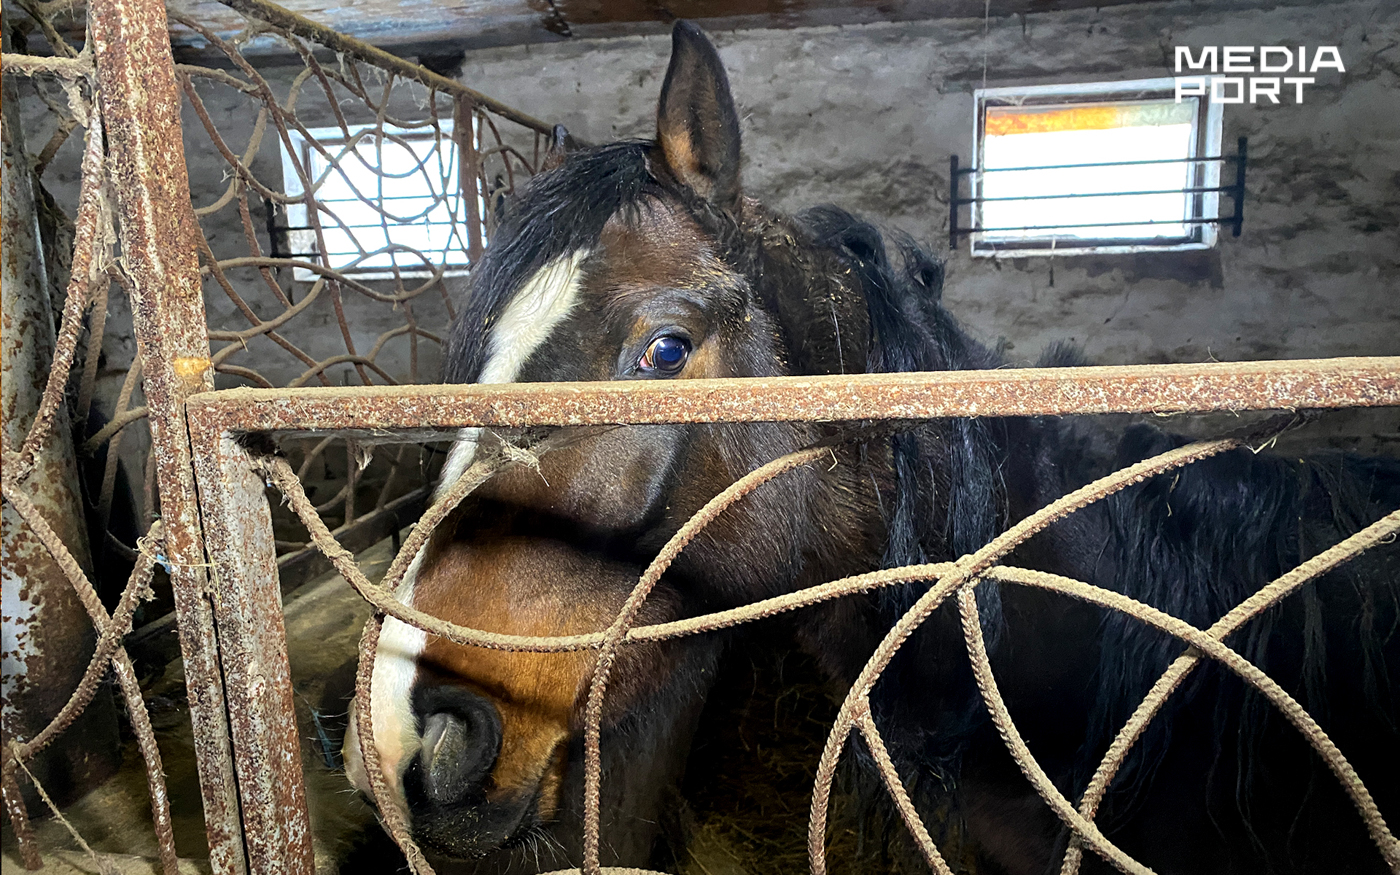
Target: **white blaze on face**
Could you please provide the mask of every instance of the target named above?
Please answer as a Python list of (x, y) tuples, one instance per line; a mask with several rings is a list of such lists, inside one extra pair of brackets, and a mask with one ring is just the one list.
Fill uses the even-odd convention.
[[(514, 383), (522, 366), (568, 315), (577, 301), (582, 264), (589, 251), (580, 250), (549, 262), (530, 278), (511, 299), (492, 330), (486, 362), (477, 383)], [(397, 779), (420, 746), (410, 700), (417, 659), (426, 645), (426, 633), (391, 617), (385, 620), (378, 645), (371, 687), (373, 731), (386, 783), (402, 808), (402, 792)], [(450, 453), (439, 480), (438, 495), (456, 481), (474, 460), (480, 428), (464, 428)], [(353, 705), (344, 750), (347, 775), (354, 786), (368, 794), (369, 789), (361, 758)], [(427, 550), (425, 545), (411, 563), (395, 595), (401, 603), (412, 606), (415, 581)]]
[[(482, 384), (514, 383), (522, 366), (570, 312), (576, 301), (581, 277), (580, 266), (589, 253), (580, 249), (571, 255), (558, 258), (541, 268), (517, 293), (501, 315), (492, 332), (487, 361), (476, 382)], [(439, 478), (438, 495), (455, 482), (474, 460), (480, 428), (466, 428), (461, 430)]]
[[(416, 660), (426, 644), (426, 632), (387, 616), (381, 629), (371, 684), (371, 715), (374, 737), (386, 783), (395, 799), (380, 802), (397, 802), (403, 808), (398, 780), (401, 768), (417, 752), (419, 744), (411, 704), (412, 683), (416, 670)], [(373, 797), (360, 752), (356, 707), (352, 701), (343, 756), (347, 777), (356, 788)], [(414, 584), (427, 550), (426, 543), (416, 554), (395, 594), (400, 602), (411, 605)]]

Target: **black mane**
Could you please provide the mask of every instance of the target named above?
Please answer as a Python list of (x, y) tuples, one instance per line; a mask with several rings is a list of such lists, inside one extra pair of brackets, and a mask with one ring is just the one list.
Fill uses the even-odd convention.
[[(1052, 569), (1123, 593), (1205, 628), (1266, 583), (1400, 506), (1400, 461), (1330, 453), (1293, 460), (1241, 448), (1119, 491), (1099, 508), (1079, 512), (1078, 530), (1058, 537), (1082, 541), (1090, 531), (1098, 561)], [(1097, 422), (1034, 418), (948, 419), (925, 423), (891, 439), (895, 494), (881, 506), (887, 528), (884, 567), (952, 559), (976, 551), (1044, 498), (1008, 494), (1008, 470), (1056, 494), (1189, 441), (1142, 423), (1116, 436)], [(1395, 729), (1397, 704), (1382, 651), (1400, 639), (1400, 557), (1392, 548), (1351, 562), (1255, 620), (1228, 642), (1255, 664), (1269, 667), (1304, 706), (1327, 725), (1325, 686), (1329, 669), (1354, 674), (1369, 717)], [(819, 246), (838, 252), (856, 277), (870, 314), (870, 372), (994, 369), (1004, 362), (968, 336), (941, 304), (943, 265), (902, 234), (892, 247), (875, 226), (841, 209), (823, 205), (800, 214), (797, 221)], [(890, 737), (892, 746), (917, 755), (934, 776), (935, 797), (945, 781), (956, 782), (966, 745), (989, 720), (965, 663), (954, 605), (946, 604), (896, 658), (877, 687), (874, 705), (890, 724), (914, 730)], [(1273, 707), (1225, 669), (1205, 665), (1151, 725), (1119, 774), (1105, 808), (1105, 824), (1129, 816), (1150, 787), (1172, 737), (1174, 715), (1206, 702), (1214, 779), (1235, 787), (1236, 814), (1248, 813), (1260, 739), (1278, 719)], [(1097, 637), (1097, 663), (1085, 665), (1086, 741), (1068, 764), (1067, 783), (1080, 793), (1116, 731), (1167, 665), (1184, 650), (1179, 642), (1117, 612), (1102, 612), (1100, 622), (1066, 633)], [(984, 634), (994, 660), (1005, 659), (1002, 595), (986, 581), (977, 588)], [(910, 587), (881, 592), (882, 610), (892, 623), (924, 590)], [(1062, 342), (1045, 351), (1041, 366), (1079, 366), (1086, 363), (1078, 349)], [(932, 679), (943, 686), (933, 708), (913, 706), (910, 690), (927, 690)], [(1281, 663), (1278, 655), (1292, 648), (1297, 656)]]
[[(1112, 495), (1105, 503), (1111, 554), (1103, 563), (1115, 571), (1095, 581), (1205, 629), (1261, 587), (1400, 506), (1400, 460), (1327, 452), (1300, 459), (1240, 449), (1203, 460)], [(1379, 719), (1395, 728), (1396, 702), (1384, 660), (1370, 657), (1397, 640), (1400, 558), (1393, 549), (1378, 548), (1310, 584), (1226, 640), (1248, 660), (1267, 669), (1331, 733), (1327, 688), (1329, 671), (1344, 670)], [(1276, 717), (1273, 707), (1224, 669), (1209, 663), (1169, 702), (1131, 754), (1115, 786), (1120, 796), (1131, 797), (1153, 778), (1154, 765), (1171, 740), (1174, 715), (1198, 700), (1212, 701), (1217, 762), (1233, 758), (1237, 772), (1220, 778), (1236, 784), (1240, 809), (1247, 809), (1253, 746)], [(1095, 678), (1095, 701), (1079, 777), (1085, 783), (1103, 750), (1156, 679), (1183, 650), (1181, 643), (1116, 612), (1105, 614), (1100, 629), (1100, 656)], [(1114, 466), (1124, 467), (1189, 441), (1140, 424), (1123, 433)], [(1278, 651), (1291, 648), (1295, 655), (1281, 663)]]

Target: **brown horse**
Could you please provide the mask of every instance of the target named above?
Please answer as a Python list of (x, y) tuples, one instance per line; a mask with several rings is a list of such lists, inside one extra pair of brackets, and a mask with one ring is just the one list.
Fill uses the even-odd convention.
[[(738, 117), (717, 52), (695, 26), (679, 23), (658, 109), (657, 139), (573, 151), (507, 205), (491, 249), (476, 269), (450, 344), (447, 380), (461, 382), (680, 379), (996, 367), (996, 358), (965, 335), (940, 305), (942, 266), (902, 238), (891, 248), (873, 227), (831, 207), (788, 219), (741, 195)], [(1016, 419), (941, 421), (833, 441), (831, 463), (801, 468), (758, 489), (712, 523), (667, 571), (638, 618), (648, 624), (730, 607), (876, 567), (955, 558), (980, 548), (1004, 526), (1095, 476), (1175, 443), (1145, 427), (1114, 437), (1086, 423)], [(759, 464), (833, 436), (818, 424), (638, 426), (596, 432), (487, 482), (448, 518), (416, 559), (398, 597), (414, 607), (470, 627), (528, 635), (587, 633), (606, 627), (659, 547), (706, 501)], [(544, 839), (542, 866), (577, 865), (582, 710), (596, 655), (506, 653), (456, 646), (389, 619), (378, 650), (372, 692), (374, 733), (385, 780), (420, 844), (440, 856), (530, 866), (516, 849)], [(1090, 580), (1205, 625), (1285, 568), (1400, 505), (1400, 465), (1335, 456), (1296, 462), (1238, 452), (1144, 483), (1057, 525), (1014, 554), (1016, 564)], [(1203, 670), (1143, 741), (1099, 819), (1118, 845), (1165, 872), (1380, 870), (1381, 862), (1348, 802), (1285, 724), (1270, 716), (1230, 677)], [(911, 640), (875, 691), (876, 715), (923, 811), (951, 810), (994, 871), (1043, 872), (1068, 838), (1006, 756), (981, 710), (950, 606)], [(1081, 603), (983, 585), (979, 605), (1004, 694), (1055, 781), (1076, 793), (1117, 725), (1180, 646)], [(1384, 749), (1400, 740), (1387, 670), (1399, 670), (1394, 548), (1347, 574), (1337, 573), (1251, 627), (1241, 648), (1320, 714), (1364, 777), (1384, 774)], [(658, 814), (678, 777), (723, 638), (709, 636), (622, 649), (604, 710), (605, 863), (647, 864)], [(795, 623), (796, 640), (835, 682), (849, 684), (918, 587), (806, 608)], [(484, 435), (467, 429), (451, 453), (442, 480), (450, 484), (471, 462)], [(355, 784), (368, 786), (353, 732), (345, 757)], [(1384, 812), (1397, 812), (1398, 782), (1373, 787)], [(1074, 353), (1057, 348), (1046, 363), (1075, 364)]]

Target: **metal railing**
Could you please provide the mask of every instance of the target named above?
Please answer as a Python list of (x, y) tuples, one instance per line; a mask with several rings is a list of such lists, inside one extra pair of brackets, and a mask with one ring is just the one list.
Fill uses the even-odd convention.
[[(1229, 226), (1233, 237), (1240, 237), (1243, 228), (1247, 155), (1247, 137), (1239, 137), (1236, 154), (1188, 158), (1152, 159), (1013, 167), (961, 167), (958, 155), (950, 156), (949, 231), (949, 249), (956, 251), (961, 237), (975, 234), (1036, 231), (1041, 232), (1106, 227), (1206, 225)], [(1185, 186), (1173, 189), (1088, 192), (1068, 192), (1053, 194), (987, 197), (978, 194), (968, 197), (962, 195), (963, 177), (972, 178), (975, 190), (979, 190), (979, 178), (989, 173), (1029, 172), (1107, 167), (1144, 166), (1181, 163), (1195, 165), (1210, 163), (1233, 164), (1236, 177), (1231, 184), (1214, 186)], [(1124, 197), (1165, 194), (1199, 195), (1222, 192), (1231, 198), (1234, 207), (1229, 215), (1196, 216), (1168, 219), (1120, 220), (1049, 225), (985, 226), (977, 224), (978, 209), (982, 203)], [(964, 206), (973, 208), (971, 223), (960, 223), (960, 212)], [(1089, 245), (1100, 245), (1100, 241), (1091, 241)]]
[[(898, 810), (934, 872), (950, 872), (909, 799), (871, 715), (867, 696), (901, 644), (945, 599), (957, 597), (977, 681), (994, 720), (1028, 778), (1075, 835), (1063, 871), (1073, 873), (1086, 846), (1129, 873), (1150, 872), (1115, 847), (1091, 821), (1103, 793), (1137, 737), (1201, 656), (1182, 657), (1143, 703), (1101, 765), (1094, 784), (1077, 806), (1056, 789), (1019, 736), (990, 673), (973, 594), (980, 579), (1044, 588), (1124, 612), (1185, 642), (1253, 683), (1301, 729), (1347, 788), (1389, 865), (1400, 866), (1400, 849), (1362, 782), (1327, 736), (1285, 692), (1222, 642), (1228, 634), (1306, 582), (1400, 531), (1400, 510), (1263, 589), (1206, 631), (1110, 591), (1065, 578), (996, 564), (1012, 549), (1057, 519), (1142, 479), (1248, 443), (1248, 437), (1205, 441), (1162, 454), (1101, 479), (1041, 509), (978, 551), (955, 562), (889, 569), (832, 582), (737, 609), (653, 627), (633, 627), (638, 609), (664, 569), (703, 526), (760, 484), (797, 467), (829, 459), (829, 448), (803, 450), (760, 467), (712, 500), (662, 549), (611, 626), (590, 635), (540, 639), (484, 632), (439, 620), (396, 601), (391, 593), (430, 532), (470, 491), (502, 468), (531, 461), (499, 456), (480, 459), (435, 503), (405, 541), (384, 580), (372, 584), (317, 520), (287, 464), (256, 455), (235, 439), (241, 434), (353, 429), (403, 438), (420, 428), (617, 425), (717, 422), (916, 420), (937, 417), (1052, 415), (1110, 412), (1172, 413), (1400, 405), (1400, 357), (1312, 361), (1082, 368), (695, 381), (427, 387), (413, 394), (362, 389), (249, 390), (201, 395), (188, 403), (212, 565), (241, 618), (277, 618), (275, 589), (266, 582), (273, 547), (248, 520), (265, 512), (265, 480), (283, 492), (349, 583), (379, 611), (457, 643), (509, 650), (601, 650), (586, 712), (585, 873), (599, 873), (599, 723), (610, 654), (626, 644), (707, 632), (834, 598), (912, 580), (938, 581), (890, 631), (845, 700), (828, 740), (814, 787), (809, 847), (813, 873), (825, 872), (825, 823), (838, 759), (850, 734), (858, 730), (870, 747)], [(367, 705), (378, 618), (363, 639), (358, 689), (362, 750), (374, 750)], [(416, 873), (433, 871), (410, 837), (394, 802), (385, 799), (379, 809)], [(239, 631), (239, 651), (265, 662), (268, 636), (255, 627)], [(281, 763), (277, 782), (299, 780), (299, 766)], [(372, 762), (365, 767), (373, 782), (380, 774)]]

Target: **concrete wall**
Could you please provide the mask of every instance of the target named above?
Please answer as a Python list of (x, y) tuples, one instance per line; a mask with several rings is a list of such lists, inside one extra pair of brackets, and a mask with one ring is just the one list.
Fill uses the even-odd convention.
[[(1214, 12), (1203, 3), (1169, 2), (1002, 18), (712, 33), (728, 68), (743, 120), (747, 191), (787, 211), (830, 201), (907, 230), (949, 260), (946, 302), (981, 340), (1001, 348), (1013, 363), (1031, 363), (1048, 342), (1068, 337), (1101, 364), (1400, 354), (1400, 100), (1400, 3), (1371, 1)], [(1245, 233), (1204, 252), (991, 260), (946, 251), (948, 155), (971, 153), (974, 87), (1170, 76), (1173, 45), (1338, 45), (1347, 73), (1321, 72), (1301, 104), (1227, 106), (1224, 125), (1227, 148), (1242, 134), (1251, 138)], [(669, 49), (669, 37), (656, 35), (479, 50), (467, 54), (461, 81), (535, 116), (561, 122), (589, 142), (652, 135), (655, 104)], [(192, 187), (197, 203), (212, 202), (226, 185), (225, 167), (187, 112)], [(214, 119), (240, 152), (252, 119), (241, 96), (201, 85)], [(358, 300), (350, 313), (360, 349), (403, 318), (393, 308)], [(330, 307), (320, 306), (298, 333), (320, 358), (341, 345)], [(234, 210), (206, 223), (216, 252), (232, 255), (244, 245)], [(284, 353), (261, 341), (248, 355), (289, 380), (302, 369)], [(1349, 434), (1400, 431), (1390, 417), (1338, 417), (1335, 428)], [(212, 323), (243, 327), (221, 290), (206, 285)], [(252, 163), (261, 179), (280, 179), (276, 144), (270, 136)], [(106, 345), (113, 369), (130, 360), (135, 345), (118, 334)], [(407, 375), (407, 346), (395, 340), (386, 352), (386, 369)], [(298, 68), (263, 71), (281, 94)], [(437, 350), (420, 346), (420, 372), (436, 373)], [(445, 310), (424, 304), (423, 324), (446, 323)], [(240, 288), (260, 283), (252, 271), (241, 272)], [(76, 179), (58, 167), (45, 178)], [(327, 121), (308, 109), (307, 125)]]
[[(1001, 347), (1015, 363), (1032, 363), (1047, 343), (1067, 337), (1101, 364), (1400, 354), (1400, 4), (1390, 2), (1319, 3), (1309, 7), (1213, 12), (1205, 4), (1180, 1), (996, 19), (712, 33), (727, 67), (743, 121), (747, 191), (790, 212), (821, 202), (835, 203), (902, 228), (948, 259), (946, 303), (984, 342)], [(1319, 72), (1302, 105), (1230, 105), (1224, 112), (1224, 142), (1230, 151), (1238, 135), (1250, 138), (1245, 232), (1203, 252), (992, 260), (947, 251), (948, 155), (971, 156), (975, 87), (1116, 80), (1172, 75), (1175, 45), (1337, 45), (1347, 73)], [(661, 35), (482, 50), (468, 54), (461, 80), (539, 117), (557, 120), (588, 141), (650, 136), (670, 39)], [(1329, 424), (1342, 434), (1400, 431), (1396, 415), (1334, 417)]]
[[(1251, 154), (1245, 232), (1208, 253), (1057, 258), (1051, 259), (971, 260), (962, 250), (950, 260), (947, 293), (949, 305), (992, 343), (1004, 336), (1025, 359), (1050, 339), (1071, 336), (1096, 359), (1113, 363), (1400, 353), (1400, 265), (1396, 219), (1400, 214), (1400, 4), (1366, 2), (1212, 14), (1203, 4), (1182, 2), (1034, 15), (1017, 18), (713, 34), (730, 75), (743, 120), (747, 190), (788, 211), (828, 200), (904, 228), (946, 255), (948, 155), (971, 156), (974, 87), (988, 86), (1108, 80), (1171, 75), (1171, 45), (1337, 45), (1349, 69), (1344, 76), (1320, 72), (1303, 105), (1228, 106), (1225, 111), (1225, 143), (1248, 135)], [(461, 80), (538, 116), (560, 121), (589, 141), (650, 135), (670, 40), (659, 36), (475, 51), (469, 55)]]

